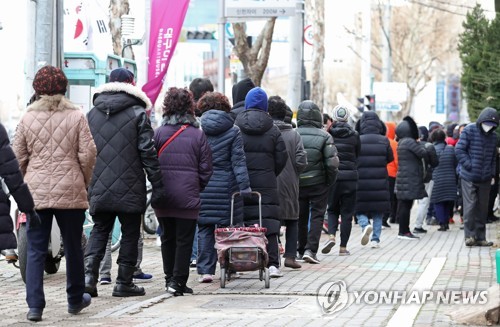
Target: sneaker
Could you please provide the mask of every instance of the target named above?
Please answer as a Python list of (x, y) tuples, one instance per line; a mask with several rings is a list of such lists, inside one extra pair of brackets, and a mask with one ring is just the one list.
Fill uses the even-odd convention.
[(380, 248), (379, 242), (375, 241), (371, 241), (371, 248)]
[(147, 274), (142, 272), (139, 274), (133, 275), (134, 282), (150, 280), (153, 276), (151, 274)]
[(424, 228), (419, 228), (415, 227), (413, 231), (413, 233), (419, 234), (420, 233), (427, 233), (427, 230), (423, 229)]
[(419, 240), (419, 237), (414, 235), (410, 232), (403, 234), (398, 234), (398, 239), (409, 240)]
[(162, 244), (160, 236), (157, 236), (156, 239), (156, 246), (161, 247)]
[(203, 283), (211, 283), (213, 280), (213, 278), (211, 274), (201, 274), (198, 279), (198, 282)]
[(196, 268), (197, 263), (196, 259), (193, 259), (190, 264), (190, 268)]
[(392, 227), (387, 223), (389, 222), (384, 222), (383, 220), (382, 225), (382, 229), (389, 229)]
[(305, 262), (305, 260), (303, 258), (303, 254), (297, 253), (297, 255), (295, 261), (300, 262)]
[(493, 245), (493, 242), (491, 242), (484, 240), (480, 240), (482, 241), (476, 241), (476, 245), (478, 246), (482, 246), (489, 247)]
[(329, 239), (325, 244), (321, 251), (324, 254), (328, 254), (336, 243), (335, 236), (336, 235), (329, 235)]
[(465, 239), (465, 245), (468, 246), (475, 246), (476, 244), (476, 242), (474, 238), (473, 237), (469, 237)]
[(369, 238), (372, 231), (372, 226), (370, 225), (368, 225), (363, 229), (361, 241), (361, 245), (363, 245), (364, 246), (368, 244)]
[(342, 246), (339, 251), (339, 256), (349, 256), (350, 254), (350, 253), (346, 248), (342, 248)]
[(89, 306), (91, 303), (91, 295), (87, 293), (84, 293), (82, 297), (82, 300), (80, 304), (76, 305), (68, 305), (68, 313), (73, 314), (77, 314), (85, 308)]
[(303, 257), (304, 261), (309, 263), (312, 264), (318, 264), (321, 262), (319, 261), (321, 260), (317, 259), (316, 254), (312, 253), (312, 251), (308, 250), (307, 249), (304, 253)]
[(296, 269), (300, 269), (302, 266), (297, 262), (295, 258), (286, 257), (284, 262), (284, 266), (290, 268)]
[(178, 283), (173, 280), (171, 280), (168, 284), (166, 288), (166, 291), (171, 294), (175, 296), (182, 296), (184, 295), (185, 287), (184, 287), (179, 283)]
[(269, 276), (272, 278), (276, 278), (283, 277), (283, 273), (280, 270), (280, 269), (274, 266), (270, 266), (269, 269)]
[(104, 278), (100, 278), (100, 285), (106, 285), (111, 284), (112, 281), (111, 278), (107, 277), (102, 277)]

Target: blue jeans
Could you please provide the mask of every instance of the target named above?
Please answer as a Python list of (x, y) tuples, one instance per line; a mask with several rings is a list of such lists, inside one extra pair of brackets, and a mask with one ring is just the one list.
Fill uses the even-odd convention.
[(75, 305), (81, 303), (85, 285), (83, 254), (81, 241), (83, 230), (83, 225), (85, 218), (85, 209), (45, 209), (43, 210), (36, 210), (41, 220), (41, 225), (37, 228), (30, 228), (27, 224), (27, 240), (28, 246), (26, 276), (26, 300), (29, 308), (39, 308), (43, 309), (46, 305), (43, 286), (44, 270), (44, 266), (54, 215), (60, 230), (64, 245), (64, 253), (66, 264), (66, 291), (68, 304)]
[(192, 247), (191, 262), (195, 260), (197, 260), (198, 252), (198, 225), (196, 225), (196, 228), (194, 236), (194, 241)]
[[(372, 231), (371, 241), (373, 241), (380, 242), (380, 238), (382, 227), (382, 222), (383, 214), (379, 213), (371, 213), (373, 233)], [(357, 217), (359, 226), (363, 229), (367, 226), (369, 225), (369, 221), (368, 217), (364, 214), (358, 214)]]
[(215, 231), (216, 225), (198, 225), (197, 229), (198, 229), (197, 237), (195, 237), (194, 243), (198, 242), (198, 246), (197, 271), (199, 275), (206, 274), (214, 275), (216, 270), (217, 260), (218, 260), (217, 253), (216, 249), (214, 248), (215, 242)]

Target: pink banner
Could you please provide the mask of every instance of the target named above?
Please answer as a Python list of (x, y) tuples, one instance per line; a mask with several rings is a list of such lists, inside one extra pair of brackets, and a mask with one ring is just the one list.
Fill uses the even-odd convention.
[(148, 82), (141, 88), (154, 104), (161, 91), (165, 76), (172, 56), (175, 50), (189, 4), (189, 0), (152, 0), (151, 11), (151, 21), (150, 28), (149, 49)]

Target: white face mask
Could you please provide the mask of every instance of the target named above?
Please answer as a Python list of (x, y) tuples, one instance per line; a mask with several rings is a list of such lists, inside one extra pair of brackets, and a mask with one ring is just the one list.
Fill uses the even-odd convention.
[(492, 129), (493, 129), (494, 126), (491, 126), (484, 123), (481, 123), (481, 126), (484, 132), (487, 133)]

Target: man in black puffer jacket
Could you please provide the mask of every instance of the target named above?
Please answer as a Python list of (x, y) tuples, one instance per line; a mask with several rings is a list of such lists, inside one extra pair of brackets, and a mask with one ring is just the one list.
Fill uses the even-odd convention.
[[(300, 174), (299, 185), (299, 221), (298, 252), (299, 258), (312, 264), (318, 264), (320, 262), (316, 255), (318, 250), (326, 208), (328, 200), (328, 192), (329, 188), (336, 180), (339, 164), (336, 147), (334, 145), (332, 136), (323, 129), (323, 116), (318, 106), (310, 100), (305, 100), (299, 106), (297, 115), (298, 123), (297, 131), (301, 135), (304, 147), (307, 153), (307, 157), (308, 163), (306, 169)], [(310, 225), (309, 231), (308, 224)]]
[(94, 107), (88, 114), (89, 126), (97, 147), (97, 159), (88, 192), (90, 208), (90, 213), (93, 217), (94, 224), (85, 253), (85, 288), (87, 293), (97, 297), (96, 286), (100, 263), (104, 256), (108, 238), (117, 216), (121, 224), (122, 234), (121, 245), (117, 261), (118, 265), (118, 274), (112, 296), (139, 296), (145, 294), (144, 288), (136, 286), (132, 280), (136, 267), (141, 224), (141, 215), (146, 211), (146, 174), (153, 188), (152, 205), (155, 209), (166, 200), (159, 163), (153, 140), (154, 133), (145, 110), (152, 108), (151, 102), (143, 91), (134, 85), (134, 75), (122, 67), (111, 71), (110, 82), (97, 88), (94, 97)]

